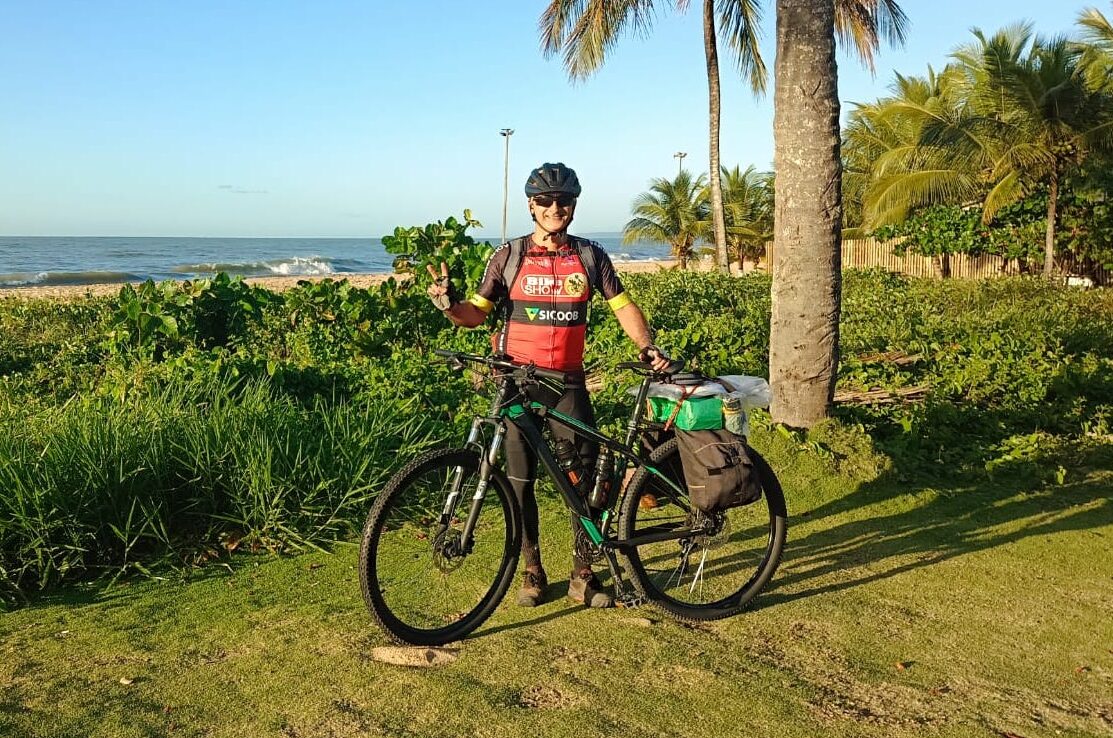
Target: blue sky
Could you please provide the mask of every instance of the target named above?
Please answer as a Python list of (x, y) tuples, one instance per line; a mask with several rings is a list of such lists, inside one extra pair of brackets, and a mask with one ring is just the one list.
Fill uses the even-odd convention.
[[(489, 235), (502, 230), (503, 126), (515, 129), (510, 146), (510, 233), (526, 232), (529, 224), (520, 188), (530, 168), (544, 161), (563, 161), (577, 170), (585, 187), (575, 222), (578, 232), (617, 231), (629, 217), (630, 202), (655, 177), (674, 175), (677, 151), (687, 152), (686, 169), (707, 170), (707, 96), (698, 2), (682, 17), (664, 1), (651, 37), (621, 40), (603, 70), (586, 82), (570, 84), (558, 60), (540, 56), (536, 26), (543, 0), (490, 0), (480, 3), (415, 0), (409, 3), (269, 0), (162, 2), (0, 0), (0, 235), (379, 237), (399, 225), (423, 224), (471, 209)], [(1029, 0), (904, 0), (912, 26), (904, 49), (882, 48), (874, 78), (847, 54), (840, 55), (840, 96), (845, 103), (881, 96), (894, 71), (920, 74), (929, 63), (941, 67), (950, 49), (969, 40), (972, 25), (989, 30), (1027, 18), (1044, 34), (1069, 32), (1080, 9), (1094, 5), (1109, 15), (1113, 10), (1106, 2)], [(772, 86), (764, 99), (755, 100), (732, 67), (723, 64), (722, 162), (770, 168), (772, 160)], [(767, 0), (763, 50), (770, 70), (774, 59), (773, 0)]]

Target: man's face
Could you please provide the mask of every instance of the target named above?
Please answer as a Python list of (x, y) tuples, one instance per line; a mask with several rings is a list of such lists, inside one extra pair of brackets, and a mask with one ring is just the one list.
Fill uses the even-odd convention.
[(564, 230), (571, 221), (575, 209), (576, 199), (568, 194), (546, 194), (537, 195), (530, 199), (530, 210), (536, 220), (546, 231), (555, 232)]

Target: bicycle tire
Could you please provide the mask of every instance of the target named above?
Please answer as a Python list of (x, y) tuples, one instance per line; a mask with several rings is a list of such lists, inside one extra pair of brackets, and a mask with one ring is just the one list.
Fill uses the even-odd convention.
[(517, 567), (520, 550), (521, 514), (508, 480), (500, 470), (493, 469), (474, 534), (472, 551), (463, 556), (446, 558), (435, 550), (444, 502), (457, 469), (464, 471), (460, 503), (443, 536), (458, 535), (468, 514), (480, 467), (480, 456), (471, 449), (438, 449), (421, 455), (397, 473), (378, 496), (369, 513), (362, 536), (359, 563), (361, 591), (370, 612), (384, 632), (396, 643), (419, 646), (438, 646), (467, 637), (489, 617), (507, 592)]
[[(732, 616), (746, 609), (772, 578), (781, 559), (787, 531), (787, 512), (781, 485), (765, 459), (751, 449), (751, 456), (764, 488), (761, 499), (748, 505), (724, 511), (725, 523), (718, 535), (693, 538), (694, 548), (685, 555), (681, 541), (673, 540), (620, 550), (620, 557), (638, 593), (674, 617), (685, 620), (714, 620)], [(618, 525), (618, 538), (628, 540), (651, 527), (688, 524), (694, 513), (687, 496), (674, 493), (643, 465), (634, 475), (622, 504)], [(649, 463), (683, 485), (677, 441), (671, 438), (652, 452)], [(665, 504), (649, 510), (640, 507), (640, 500), (647, 493), (664, 500)], [(685, 580), (694, 553), (696, 564), (690, 581)]]

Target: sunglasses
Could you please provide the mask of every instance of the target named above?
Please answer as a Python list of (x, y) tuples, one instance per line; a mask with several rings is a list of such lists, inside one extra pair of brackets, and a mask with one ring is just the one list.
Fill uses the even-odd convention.
[(576, 197), (569, 194), (552, 195), (546, 194), (540, 194), (533, 197), (533, 202), (543, 208), (549, 207), (555, 203), (561, 207), (571, 207), (576, 201)]

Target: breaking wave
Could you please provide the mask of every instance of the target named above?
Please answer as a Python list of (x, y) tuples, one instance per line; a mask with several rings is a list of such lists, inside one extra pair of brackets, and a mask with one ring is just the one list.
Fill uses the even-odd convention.
[(281, 258), (280, 259), (244, 262), (183, 264), (172, 267), (173, 273), (182, 275), (197, 274), (203, 275), (224, 272), (234, 275), (251, 276), (322, 276), (336, 273), (332, 260), (319, 256)]
[(44, 271), (36, 273), (0, 273), (0, 288), (36, 286), (79, 285), (110, 283), (120, 283), (142, 280), (140, 276), (126, 272), (98, 271), (64, 272), (60, 271)]

